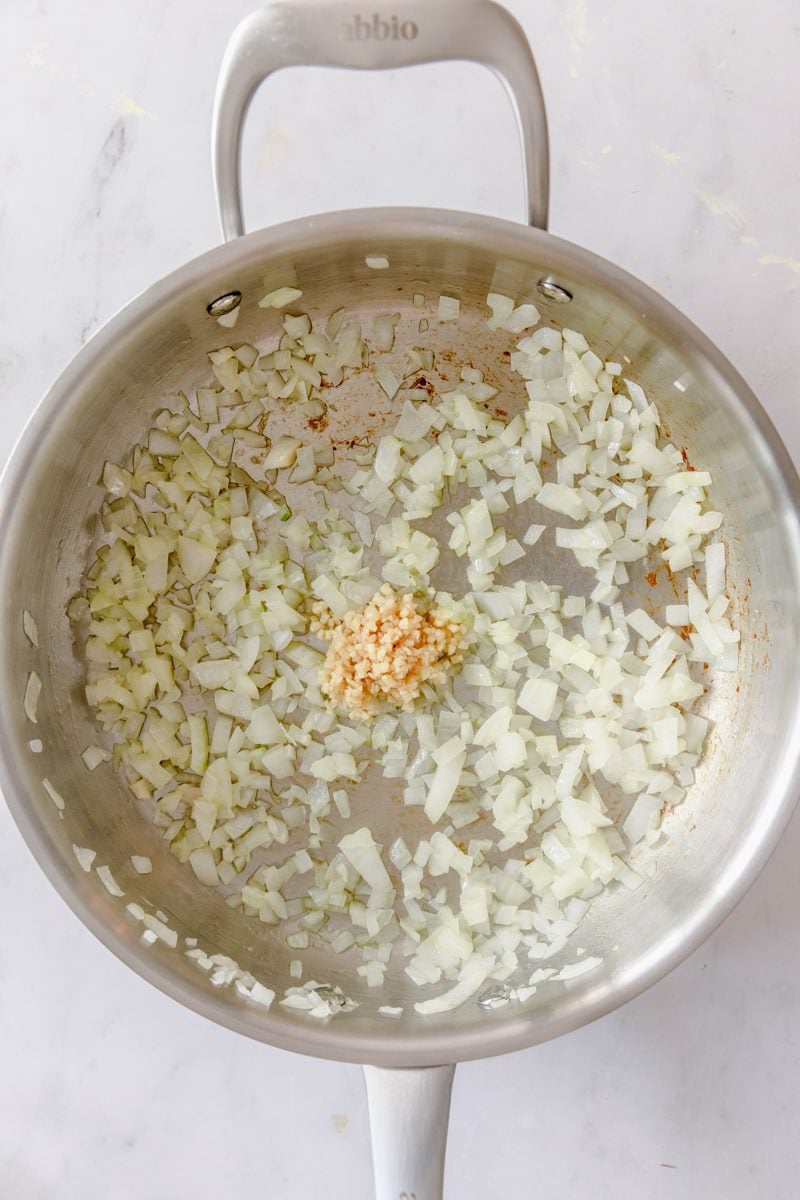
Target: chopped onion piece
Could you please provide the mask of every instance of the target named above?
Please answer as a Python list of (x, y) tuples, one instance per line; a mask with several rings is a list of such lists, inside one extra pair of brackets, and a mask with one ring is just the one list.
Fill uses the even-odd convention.
[(558, 693), (558, 686), (555, 681), (542, 676), (529, 678), (524, 685), (518, 697), (518, 703), (519, 707), (541, 721), (549, 721), (552, 717)]
[(713, 603), (718, 597), (724, 594), (725, 586), (726, 553), (724, 542), (713, 542), (705, 548), (706, 591), (709, 604)]
[(432, 824), (436, 824), (444, 814), (454, 794), (460, 779), (467, 751), (461, 751), (441, 765), (437, 766), (425, 799), (424, 806), (425, 814)]
[(376, 380), (386, 395), (389, 400), (393, 399), (400, 387), (400, 382), (394, 373), (389, 367), (382, 366), (376, 369)]
[(439, 321), (450, 321), (458, 318), (460, 311), (460, 302), (457, 298), (442, 294), (439, 299), (437, 313)]
[(273, 444), (264, 462), (265, 469), (281, 469), (291, 466), (295, 461), (300, 444), (299, 440), (288, 435), (284, 435), (277, 439)]
[(535, 524), (531, 524), (528, 528), (522, 539), (523, 543), (530, 546), (534, 545), (538, 542), (545, 530), (547, 526)]
[(113, 897), (121, 897), (125, 894), (116, 881), (109, 866), (105, 865), (96, 868), (96, 873), (106, 889)]
[(63, 811), (65, 807), (65, 801), (61, 795), (47, 778), (42, 778), (42, 784), (45, 791), (56, 807), (59, 811)]
[(22, 618), (23, 628), (25, 634), (34, 649), (39, 647), (39, 636), (37, 624), (34, 619), (28, 611), (24, 609)]
[(381, 860), (379, 851), (368, 828), (363, 827), (357, 831), (342, 838), (339, 843), (340, 850), (371, 888), (381, 891), (391, 892), (391, 881)]
[(514, 302), (510, 297), (497, 293), (489, 293), (487, 296), (487, 304), (491, 310), (492, 315), (489, 319), (487, 323), (490, 329), (497, 329), (510, 317), (514, 309)]
[(284, 307), (300, 298), (303, 294), (301, 289), (289, 286), (282, 286), (264, 295), (258, 302), (258, 306), (262, 308), (271, 307), (278, 309)]
[(31, 722), (37, 723), (37, 712), (38, 702), (42, 687), (39, 675), (34, 670), (28, 674), (23, 703), (24, 712)]
[(455, 986), (432, 999), (415, 1003), (415, 1010), (421, 1015), (432, 1015), (437, 1013), (451, 1011), (458, 1007), (478, 990), (488, 977), (494, 965), (494, 958), (475, 955), (465, 965)]
[(602, 963), (601, 957), (588, 957), (576, 963), (564, 965), (554, 978), (565, 980), (576, 978), (593, 970)]
[(93, 849), (73, 845), (72, 849), (81, 868), (87, 873), (91, 871), (93, 863), (96, 857), (96, 853)]
[(110, 761), (112, 756), (109, 752), (102, 748), (97, 746), (88, 746), (81, 755), (88, 770), (92, 771), (101, 763)]

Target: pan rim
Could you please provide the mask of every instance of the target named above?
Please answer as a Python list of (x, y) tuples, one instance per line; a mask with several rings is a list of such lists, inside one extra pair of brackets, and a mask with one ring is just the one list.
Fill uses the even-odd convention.
[[(216, 1023), (276, 1047), (339, 1061), (368, 1062), (384, 1066), (420, 1066), (471, 1060), (522, 1049), (572, 1031), (616, 1009), (657, 982), (695, 950), (725, 919), (755, 880), (774, 849), (793, 812), (800, 787), (800, 731), (789, 737), (779, 771), (774, 777), (758, 823), (730, 857), (723, 872), (677, 926), (606, 984), (565, 989), (565, 1001), (549, 1013), (511, 1018), (506, 1012), (496, 1024), (483, 1023), (482, 1031), (450, 1029), (446, 1017), (433, 1019), (426, 1030), (407, 1035), (394, 1026), (383, 1035), (350, 1032), (347, 1020), (323, 1025), (291, 1018), (278, 1009), (259, 1011), (230, 1003), (225, 996), (195, 989), (147, 948), (122, 938), (87, 903), (48, 836), (46, 826), (27, 803), (25, 786), (13, 760), (7, 715), (0, 711), (0, 787), (19, 830), (46, 876), (82, 923), (124, 964), (179, 1003)], [(524, 259), (537, 250), (548, 250), (562, 267), (600, 283), (632, 304), (639, 305), (698, 356), (708, 374), (732, 392), (786, 499), (785, 535), (796, 563), (800, 563), (800, 479), (775, 427), (751, 389), (712, 341), (659, 293), (610, 261), (555, 235), (498, 218), (443, 209), (381, 208), (348, 210), (305, 217), (255, 232), (199, 255), (141, 292), (110, 318), (74, 356), (34, 409), (0, 474), (0, 581), (9, 569), (9, 516), (38, 448), (39, 432), (78, 385), (87, 365), (100, 361), (126, 329), (219, 269), (233, 269), (256, 253), (283, 257), (347, 240), (352, 242), (436, 239), (452, 243), (491, 244), (492, 251)]]

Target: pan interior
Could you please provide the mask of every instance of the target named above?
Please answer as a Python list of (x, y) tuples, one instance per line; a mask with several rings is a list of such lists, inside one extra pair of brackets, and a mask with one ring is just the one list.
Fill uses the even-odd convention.
[[(2, 746), (4, 791), (39, 860), (86, 922), (131, 965), (187, 1004), (249, 1035), (302, 1051), (396, 1064), (475, 1057), (545, 1039), (608, 1009), (665, 971), (710, 925), (762, 862), (784, 814), (797, 751), (800, 559), (793, 474), (746, 388), (689, 324), (646, 289), (592, 256), (550, 236), (489, 219), (395, 211), (316, 218), (255, 235), (198, 259), (135, 301), (81, 352), (34, 417), (5, 477), (0, 554), (3, 616), (0, 673), (5, 698)], [(594, 972), (566, 983), (543, 984), (530, 999), (488, 1013), (473, 1001), (452, 1014), (421, 1018), (412, 1009), (420, 994), (398, 967), (381, 990), (369, 990), (355, 973), (356, 959), (318, 945), (302, 952), (304, 976), (340, 986), (360, 1007), (324, 1026), (276, 1005), (267, 1011), (214, 984), (185, 954), (185, 938), (196, 938), (207, 954), (226, 954), (280, 994), (290, 984), (289, 963), (296, 955), (273, 929), (235, 913), (172, 858), (120, 779), (105, 763), (89, 774), (79, 754), (99, 739), (83, 696), (82, 667), (64, 611), (79, 584), (97, 527), (102, 463), (123, 460), (171, 395), (209, 383), (207, 352), (232, 343), (275, 344), (281, 315), (256, 303), (266, 290), (286, 284), (303, 289), (300, 307), (315, 319), (342, 305), (366, 323), (385, 311), (401, 313), (394, 357), (421, 343), (434, 347), (441, 380), (452, 385), (462, 365), (489, 366), (487, 379), (501, 389), (495, 403), (510, 415), (526, 401), (522, 384), (496, 366), (511, 339), (487, 330), (485, 296), (491, 289), (537, 304), (547, 322), (580, 330), (599, 355), (619, 361), (656, 402), (673, 442), (713, 475), (712, 503), (723, 512), (733, 618), (742, 635), (740, 671), (714, 679), (702, 709), (714, 724), (704, 760), (686, 802), (668, 817), (661, 846), (632, 860), (646, 880), (635, 895), (621, 888), (601, 895), (556, 965), (574, 960), (577, 947), (604, 960)], [(373, 438), (397, 416), (372, 376), (365, 372), (330, 396), (328, 428), (302, 431), (303, 440), (334, 441), (338, 462), (347, 463), (349, 442)], [(424, 818), (394, 801), (394, 786), (370, 784), (357, 799), (352, 820), (369, 823), (384, 845), (400, 832), (411, 844), (431, 831)], [(177, 949), (141, 943), (141, 926), (125, 911), (128, 902), (162, 913), (179, 938)], [(97, 850), (96, 864), (109, 864), (126, 897), (114, 898), (74, 857), (73, 845)], [(523, 561), (528, 574), (569, 584), (561, 554), (538, 549)], [(243, 297), (234, 331), (221, 327), (206, 305), (234, 289)], [(43, 683), (36, 728), (23, 717), (22, 694), (32, 668)], [(437, 323), (436, 304), (441, 292), (460, 298), (459, 321)], [(538, 283), (551, 276), (574, 296), (567, 305), (543, 296)], [(269, 416), (269, 435), (296, 429), (299, 415), (285, 411)], [(27, 607), (41, 633), (38, 651), (23, 636), (21, 614)], [(153, 874), (139, 877), (129, 863), (132, 853), (151, 857)], [(47, 777), (67, 801), (59, 814), (41, 785)], [(403, 1017), (390, 1022), (376, 1013), (380, 1004), (404, 1005)], [(372, 271), (366, 256), (386, 255), (390, 267)], [(675, 599), (638, 582), (648, 601)], [(431, 322), (424, 336), (417, 331), (421, 315)], [(41, 739), (43, 751), (31, 753), (31, 738)], [(303, 508), (299, 488), (289, 502)]]

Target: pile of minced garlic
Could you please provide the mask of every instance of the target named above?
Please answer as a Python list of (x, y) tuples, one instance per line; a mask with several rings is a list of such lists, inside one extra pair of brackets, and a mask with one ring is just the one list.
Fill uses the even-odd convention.
[(399, 597), (387, 583), (360, 609), (348, 613), (336, 624), (320, 610), (314, 630), (330, 644), (320, 677), (321, 688), (331, 699), (357, 718), (367, 720), (375, 716), (382, 702), (409, 712), (425, 683), (435, 684), (443, 681), (448, 666), (458, 665), (463, 661), (464, 627), (449, 614), (441, 610), (421, 611), (411, 593)]

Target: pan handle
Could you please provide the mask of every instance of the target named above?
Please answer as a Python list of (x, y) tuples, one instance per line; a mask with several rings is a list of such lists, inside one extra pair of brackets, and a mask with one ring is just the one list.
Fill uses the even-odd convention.
[(375, 1180), (375, 1200), (442, 1200), (442, 1191), (449, 1110), (455, 1065), (433, 1067), (388, 1069), (371, 1066), (363, 1067), (367, 1089)]
[(469, 60), (492, 69), (505, 85), (516, 115), (522, 142), (527, 223), (546, 229), (548, 212), (549, 164), (546, 113), (536, 66), (524, 30), (508, 11), (492, 0), (374, 0), (361, 6), (357, 0), (274, 0), (239, 23), (225, 51), (216, 92), (212, 129), (212, 148), (214, 183), (223, 237), (228, 241), (244, 234), (241, 194), (241, 133), (247, 109), (259, 85), (278, 69), (294, 66), (321, 66), (368, 70), (396, 68), (448, 60)]

